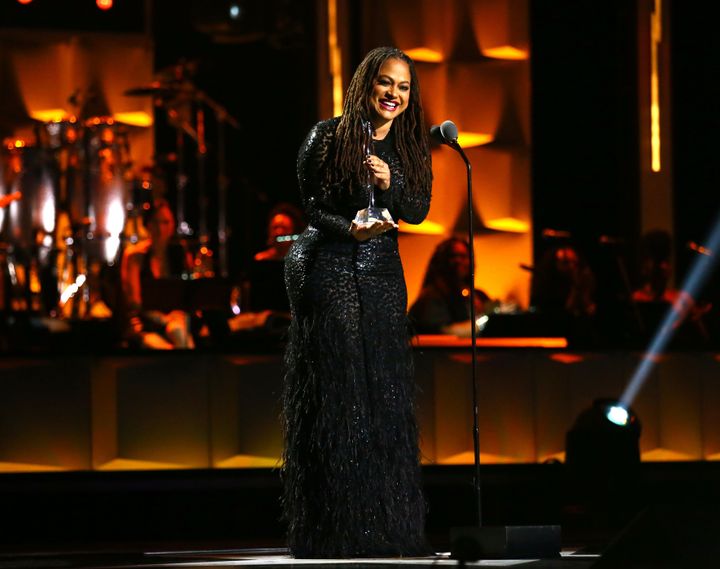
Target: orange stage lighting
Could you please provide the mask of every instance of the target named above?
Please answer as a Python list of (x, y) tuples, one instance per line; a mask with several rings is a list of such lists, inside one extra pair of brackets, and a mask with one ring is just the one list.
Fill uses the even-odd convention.
[(104, 10), (108, 10), (112, 8), (113, 6), (113, 0), (96, 0), (96, 4), (99, 9)]
[(415, 61), (420, 62), (438, 63), (443, 61), (443, 54), (439, 51), (423, 47), (416, 48), (405, 50), (405, 53)]
[(514, 233), (526, 233), (530, 230), (529, 223), (512, 217), (507, 217), (503, 218), (491, 219), (485, 221), (486, 227), (496, 230)]
[(31, 0), (18, 0), (19, 3), (25, 5), (29, 4), (33, 1)]
[(484, 49), (481, 51), (486, 57), (495, 59), (512, 60), (516, 61), (521, 60), (528, 60), (529, 55), (527, 50), (520, 49), (507, 45)]
[(424, 235), (441, 235), (445, 233), (445, 229), (444, 226), (436, 222), (426, 220), (419, 224), (409, 224), (401, 221), (399, 224), (399, 231), (403, 233), (419, 234)]
[(493, 141), (493, 135), (485, 133), (471, 132), (461, 131), (458, 136), (458, 141), (463, 148), (467, 148), (484, 145)]

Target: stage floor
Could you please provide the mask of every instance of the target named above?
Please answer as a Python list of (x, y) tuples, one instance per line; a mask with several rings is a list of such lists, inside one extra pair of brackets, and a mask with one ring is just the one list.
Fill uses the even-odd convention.
[[(390, 568), (407, 569), (433, 567), (458, 567), (458, 561), (450, 558), (450, 554), (441, 552), (433, 557), (416, 558), (294, 559), (283, 548), (243, 549), (194, 547), (189, 549), (181, 547), (167, 549), (149, 547), (146, 551), (116, 550), (63, 550), (29, 551), (0, 554), (0, 568), (51, 568), (55, 567), (85, 569), (193, 568), (242, 567), (264, 568), (293, 567), (330, 569), (334, 567), (345, 569), (381, 569)], [(587, 569), (599, 558), (599, 554), (583, 553), (582, 549), (562, 550), (561, 557), (554, 559), (523, 559), (481, 560), (464, 564), (473, 567), (509, 567), (547, 569)]]

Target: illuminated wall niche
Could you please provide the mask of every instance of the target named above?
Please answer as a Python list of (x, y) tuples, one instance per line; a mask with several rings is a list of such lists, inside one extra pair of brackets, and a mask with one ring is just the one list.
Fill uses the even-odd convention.
[[(476, 284), (494, 298), (528, 307), (530, 274), (520, 268), (520, 264), (532, 264), (530, 165), (530, 79), (527, 0), (397, 0), (391, 3), (372, 0), (363, 3), (364, 52), (379, 45), (396, 45), (416, 60), (428, 126), (450, 118), (460, 129), (460, 142), (472, 163), (474, 206), (477, 216), (475, 231), (476, 266)], [(413, 301), (419, 292), (425, 268), (436, 244), (452, 235), (466, 236), (467, 195), (465, 166), (457, 153), (445, 147), (433, 149), (434, 176), (433, 198), (428, 220), (419, 227), (402, 226), (400, 245), (408, 283), (409, 301)]]

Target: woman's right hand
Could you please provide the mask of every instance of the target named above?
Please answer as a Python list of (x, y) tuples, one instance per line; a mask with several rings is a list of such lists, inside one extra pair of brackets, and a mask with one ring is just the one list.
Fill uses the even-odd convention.
[(354, 238), (359, 241), (365, 241), (397, 227), (395, 223), (388, 221), (374, 221), (370, 223), (359, 224), (352, 220), (350, 231)]

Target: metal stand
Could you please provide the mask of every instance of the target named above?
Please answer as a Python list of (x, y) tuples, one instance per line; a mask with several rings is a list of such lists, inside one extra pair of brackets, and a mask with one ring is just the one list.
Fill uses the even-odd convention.
[(519, 559), (559, 557), (561, 544), (561, 529), (559, 525), (536, 526), (507, 526), (483, 527), (480, 468), (479, 420), (476, 353), (477, 349), (477, 340), (475, 298), (475, 268), (472, 181), (472, 170), (470, 162), (457, 140), (458, 136), (457, 126), (450, 121), (445, 121), (441, 126), (431, 128), (431, 135), (459, 153), (465, 163), (467, 172), (468, 225), (468, 249), (470, 272), (470, 284), (471, 348), (472, 358), (471, 369), (473, 416), (474, 473), (474, 484), (477, 514), (477, 526), (451, 528), (451, 549), (452, 557), (462, 562), (483, 559)]

